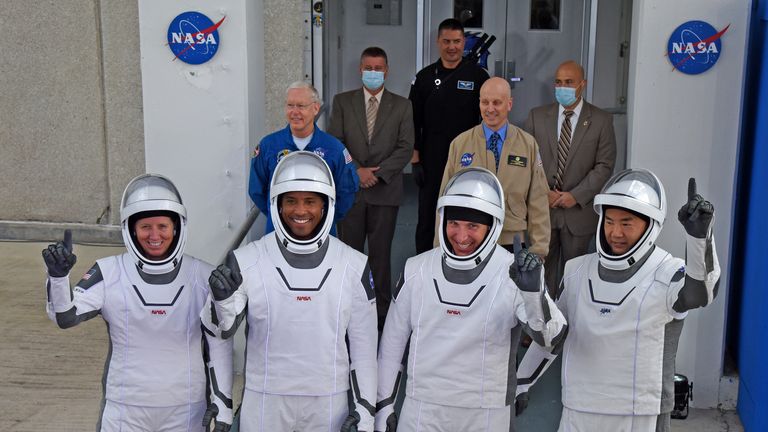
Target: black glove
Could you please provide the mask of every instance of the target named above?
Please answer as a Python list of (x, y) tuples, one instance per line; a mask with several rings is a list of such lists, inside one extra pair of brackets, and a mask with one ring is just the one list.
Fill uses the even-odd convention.
[(386, 431), (384, 432), (396, 432), (397, 429), (398, 419), (397, 415), (393, 412), (393, 413), (389, 415), (386, 421)]
[(528, 392), (525, 392), (518, 395), (515, 400), (515, 416), (519, 416), (527, 409), (528, 403)]
[(542, 259), (527, 248), (522, 248), (519, 237), (514, 237), (513, 250), (515, 257), (515, 262), (509, 268), (509, 276), (521, 291), (536, 292), (540, 291)]
[(226, 423), (215, 420), (218, 414), (219, 410), (217, 405), (213, 403), (210, 403), (204, 415), (202, 422), (205, 431), (210, 431), (210, 426), (212, 419), (214, 422), (214, 427), (213, 432), (229, 432), (231, 425)]
[(412, 173), (414, 181), (418, 187), (423, 187), (425, 183), (425, 177), (426, 177), (423, 166), (420, 162), (418, 163), (412, 163)]
[(220, 264), (215, 270), (213, 270), (209, 278), (209, 283), (212, 295), (216, 301), (221, 301), (231, 297), (243, 281), (242, 277), (239, 271), (234, 271), (224, 264)]
[(360, 415), (356, 412), (352, 412), (346, 419), (340, 428), (340, 432), (359, 432), (357, 426), (360, 421)]
[(696, 192), (696, 183), (695, 178), (690, 178), (688, 186), (688, 202), (682, 206), (678, 213), (678, 218), (687, 233), (693, 237), (698, 238), (706, 238), (714, 213), (714, 208), (712, 204)]
[(48, 269), (48, 274), (52, 277), (63, 277), (67, 276), (77, 260), (76, 255), (73, 254), (72, 239), (72, 235), (71, 230), (67, 229), (64, 233), (64, 240), (50, 245), (41, 252), (45, 263)]

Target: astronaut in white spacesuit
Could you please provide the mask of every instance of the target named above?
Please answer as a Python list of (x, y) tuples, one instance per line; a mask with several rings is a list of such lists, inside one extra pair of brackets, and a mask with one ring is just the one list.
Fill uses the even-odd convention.
[[(523, 329), (539, 343), (548, 346), (565, 332), (565, 321), (544, 288), (541, 258), (518, 246), (515, 256), (496, 244), (503, 225), (505, 207), (502, 187), (493, 173), (481, 168), (468, 168), (457, 173), (447, 184), (438, 202), (440, 246), (409, 259), (395, 290), (380, 344), (376, 431), (507, 431), (511, 426), (510, 406), (515, 394), (515, 363), (508, 360), (516, 354), (520, 335)], [(410, 337), (405, 400), (399, 418), (394, 414), (394, 403), (402, 375), (401, 362)]]
[[(564, 432), (579, 431), (653, 432), (670, 430), (669, 420), (674, 401), (674, 362), (683, 321), (689, 310), (711, 304), (717, 293), (720, 271), (713, 236), (714, 208), (697, 193), (694, 178), (689, 181), (688, 202), (678, 211), (678, 218), (686, 232), (686, 260), (675, 258), (655, 244), (666, 217), (666, 199), (663, 185), (652, 172), (639, 169), (622, 171), (609, 180), (600, 194), (595, 197), (594, 206), (599, 216), (597, 252), (572, 259), (566, 264), (556, 303), (569, 321), (569, 332), (562, 347), (562, 394), (563, 410), (559, 430)], [(556, 356), (533, 344), (518, 367), (518, 393), (525, 393)]]
[(74, 287), (70, 288), (69, 273), (76, 260), (72, 247), (71, 231), (66, 230), (64, 241), (51, 245), (42, 252), (47, 269), (47, 314), (60, 328), (69, 328), (100, 314), (107, 324), (110, 346), (104, 372), (104, 397), (97, 430), (105, 432), (118, 431), (208, 431), (210, 421), (215, 416), (215, 432), (227, 432), (232, 422), (232, 344), (204, 333), (199, 317), (208, 295), (207, 278), (213, 268), (209, 264), (183, 253), (187, 237), (187, 214), (179, 193), (171, 181), (160, 175), (147, 174), (136, 177), (128, 184), (122, 198), (121, 213), (123, 238), (128, 252), (123, 254), (99, 259)]
[[(284, 156), (276, 168), (271, 180), (270, 193), (271, 216), (275, 230), (258, 240), (236, 250), (210, 276), (212, 307), (204, 309), (202, 319), (208, 328), (226, 338), (230, 338), (244, 317), (247, 323), (245, 387), (240, 418), (240, 430), (244, 432), (303, 431), (372, 431), (376, 390), (377, 317), (373, 281), (365, 256), (329, 235), (334, 216), (335, 192), (333, 176), (325, 161), (313, 152), (297, 151)], [(354, 409), (350, 412), (347, 392), (351, 386)]]

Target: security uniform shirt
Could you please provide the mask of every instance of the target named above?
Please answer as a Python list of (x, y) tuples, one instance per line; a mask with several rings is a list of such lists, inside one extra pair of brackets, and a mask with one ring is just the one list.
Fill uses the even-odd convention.
[[(454, 69), (446, 69), (439, 60), (419, 71), (412, 85), (409, 96), (413, 106), (415, 134), (415, 148), (420, 154), (420, 159), (426, 173), (426, 181), (439, 182), (447, 159), (450, 142), (460, 133), (477, 125), (480, 120), (479, 97), (480, 87), (489, 78), (488, 73), (477, 64), (464, 64), (465, 59)], [(440, 80), (440, 85), (436, 84), (436, 80)]]

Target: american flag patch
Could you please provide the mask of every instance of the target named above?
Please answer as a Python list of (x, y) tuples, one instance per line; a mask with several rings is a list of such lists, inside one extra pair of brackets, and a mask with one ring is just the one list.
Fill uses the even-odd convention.
[(90, 270), (82, 276), (81, 280), (89, 280), (92, 275), (95, 274), (96, 270), (94, 269), (92, 269)]
[(346, 148), (343, 151), (344, 156), (345, 164), (348, 164), (352, 162), (352, 158), (350, 154)]

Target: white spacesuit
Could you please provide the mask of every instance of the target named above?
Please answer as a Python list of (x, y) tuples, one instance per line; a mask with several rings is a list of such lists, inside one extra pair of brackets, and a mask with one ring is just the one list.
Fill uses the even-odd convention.
[[(121, 210), (122, 227), (127, 253), (98, 260), (74, 288), (70, 290), (69, 271), (77, 259), (72, 252), (71, 233), (65, 233), (65, 241), (51, 245), (42, 252), (48, 269), (46, 309), (49, 317), (62, 328), (69, 328), (100, 314), (107, 324), (110, 347), (104, 371), (104, 399), (98, 430), (105, 431), (145, 430), (160, 431), (203, 431), (204, 413), (216, 417), (216, 431), (227, 431), (232, 422), (231, 382), (232, 378), (232, 344), (203, 333), (199, 315), (208, 295), (207, 278), (213, 266), (183, 253), (186, 241), (186, 211), (177, 189), (167, 178), (147, 173), (132, 180), (123, 194)], [(156, 260), (145, 251), (136, 235), (136, 225), (156, 216), (172, 221), (173, 234), (168, 236), (167, 256)]]
[[(205, 308), (202, 318), (209, 328), (226, 339), (232, 335), (243, 318), (247, 321), (246, 375), (240, 426), (243, 432), (302, 431), (340, 431), (344, 422), (344, 430), (353, 430), (354, 424), (362, 431), (372, 432), (376, 386), (377, 323), (375, 297), (366, 257), (329, 235), (334, 213), (335, 192), (332, 174), (323, 159), (310, 152), (298, 151), (285, 156), (277, 166), (270, 187), (271, 214), (275, 231), (235, 251), (211, 276), (213, 308)], [(322, 197), (321, 212), (313, 216), (312, 212), (286, 215), (287, 202), (299, 201), (294, 196)], [(298, 235), (290, 224), (317, 224), (306, 237)], [(347, 396), (351, 386), (355, 409), (350, 415)]]
[[(502, 188), (495, 176), (483, 168), (469, 168), (458, 173), (447, 183), (444, 194), (437, 202), (440, 221), (440, 247), (409, 259), (395, 291), (386, 321), (379, 352), (379, 382), (375, 431), (382, 431), (402, 431), (506, 431), (510, 426), (510, 406), (515, 393), (514, 363), (508, 360), (516, 354), (521, 328), (547, 347), (565, 330), (565, 320), (544, 289), (541, 260), (526, 250), (520, 251), (516, 257), (496, 244), (504, 219), (504, 201)], [(453, 247), (446, 226), (457, 221), (465, 221), (489, 226), (488, 232), (473, 252), (460, 254)], [(410, 337), (407, 365), (406, 398), (398, 421), (394, 413), (394, 403), (402, 375), (401, 362)]]
[[(674, 400), (673, 380), (675, 355), (683, 320), (690, 309), (708, 305), (716, 296), (720, 271), (712, 231), (714, 207), (695, 192), (695, 181), (689, 182), (689, 200), (677, 214), (686, 231), (686, 261), (676, 258), (654, 244), (666, 217), (666, 199), (663, 186), (655, 175), (645, 170), (626, 170), (614, 176), (595, 199), (594, 206), (599, 215), (597, 252), (570, 260), (566, 265), (557, 303), (569, 321), (569, 332), (562, 348), (562, 400), (564, 407), (559, 431), (593, 431), (600, 430), (645, 432), (669, 430), (669, 416)], [(518, 393), (526, 392), (556, 356), (532, 344), (518, 369)], [(646, 222), (636, 242), (623, 251), (621, 242), (614, 246), (613, 224), (625, 222), (613, 220), (610, 212), (617, 210), (616, 214), (631, 215)]]

